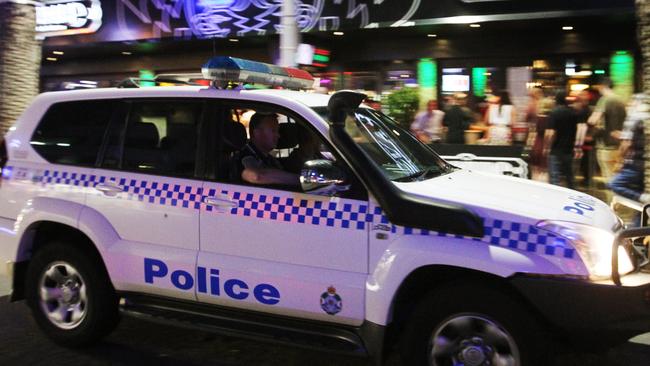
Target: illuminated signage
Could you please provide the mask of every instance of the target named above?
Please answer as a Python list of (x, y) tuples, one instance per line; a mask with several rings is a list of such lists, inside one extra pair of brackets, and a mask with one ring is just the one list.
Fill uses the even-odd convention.
[(300, 44), (297, 49), (296, 54), (296, 63), (303, 65), (310, 65), (316, 67), (327, 67), (329, 63), (330, 59), (330, 50), (321, 49), (309, 44)]
[(464, 92), (469, 91), (470, 79), (469, 75), (458, 75), (453, 74), (449, 75), (442, 75), (442, 91), (447, 92)]
[(486, 93), (488, 72), (487, 68), (478, 67), (472, 69), (473, 94), (480, 97), (484, 97)]
[(40, 6), (36, 6), (36, 30), (38, 38), (67, 35), (92, 33), (97, 31), (101, 25), (102, 17), (103, 14), (100, 1), (98, 0), (75, 1), (67, 0), (54, 0), (50, 1), (46, 1)]
[(634, 71), (635, 61), (633, 55), (627, 51), (618, 51), (612, 55), (610, 62), (610, 77), (614, 84), (614, 91), (620, 96), (627, 100), (630, 98), (634, 91), (634, 77), (635, 73)]
[[(42, 32), (49, 32), (47, 45), (55, 45), (57, 41), (56, 35), (96, 32), (87, 37), (89, 42), (120, 41), (148, 39), (175, 38), (181, 40), (215, 38), (236, 38), (277, 34), (281, 31), (282, 0), (119, 0), (103, 1), (100, 8), (98, 0), (44, 0), (38, 10), (40, 19), (38, 29)], [(441, 1), (409, 0), (394, 1), (382, 0), (294, 0), (296, 16), (295, 23), (300, 33), (350, 31), (354, 29), (385, 28), (404, 26), (430, 26), (434, 24), (456, 24), (468, 14), (478, 17), (477, 21), (520, 19), (523, 13), (529, 19), (578, 16), (583, 13), (607, 15), (619, 11), (634, 12), (634, 0), (546, 0), (542, 1), (486, 0), (447, 0)]]

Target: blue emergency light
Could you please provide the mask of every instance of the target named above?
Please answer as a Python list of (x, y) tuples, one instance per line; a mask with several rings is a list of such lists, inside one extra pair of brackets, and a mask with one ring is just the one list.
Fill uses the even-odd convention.
[(226, 56), (218, 56), (210, 59), (202, 68), (202, 74), (204, 78), (212, 80), (215, 85), (220, 86), (226, 86), (229, 82), (245, 84), (260, 84), (272, 87), (282, 87), (290, 89), (309, 89), (313, 87), (314, 82), (314, 78), (306, 71), (294, 68), (281, 67), (275, 65)]

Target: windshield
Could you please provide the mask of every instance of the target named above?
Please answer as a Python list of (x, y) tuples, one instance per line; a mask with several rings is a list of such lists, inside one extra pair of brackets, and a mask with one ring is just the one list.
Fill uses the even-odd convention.
[[(406, 130), (398, 125), (395, 121), (380, 112), (367, 108), (358, 108), (348, 112), (345, 123), (345, 130), (353, 139), (382, 170), (385, 175), (392, 181), (406, 182), (417, 181), (434, 177), (450, 172), (455, 169), (443, 160), (432, 150), (420, 142)], [(328, 121), (328, 113), (327, 108), (314, 108), (324, 119)]]

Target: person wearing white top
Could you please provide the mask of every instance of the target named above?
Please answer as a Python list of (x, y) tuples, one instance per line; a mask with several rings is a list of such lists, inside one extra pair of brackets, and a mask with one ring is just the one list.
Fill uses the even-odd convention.
[(485, 122), (488, 126), (488, 129), (486, 139), (488, 144), (493, 145), (507, 145), (511, 144), (511, 127), (516, 117), (516, 111), (514, 107), (511, 103), (509, 95), (507, 91), (501, 91), (498, 96), (494, 96), (492, 101), (485, 115)]

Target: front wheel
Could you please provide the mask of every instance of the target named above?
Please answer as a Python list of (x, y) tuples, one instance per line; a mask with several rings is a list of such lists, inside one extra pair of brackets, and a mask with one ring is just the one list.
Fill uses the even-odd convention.
[(29, 264), (26, 281), (27, 302), (39, 327), (54, 341), (65, 346), (82, 346), (92, 344), (110, 332), (116, 325), (119, 319), (118, 314), (117, 297), (103, 269), (102, 264), (90, 251), (79, 246), (53, 242), (38, 251)]
[(401, 346), (402, 356), (406, 364), (413, 365), (426, 366), (528, 366), (540, 362), (539, 354), (541, 338), (536, 322), (517, 301), (499, 291), (481, 288), (476, 286), (458, 284), (443, 287), (432, 292), (417, 305), (406, 327)]

